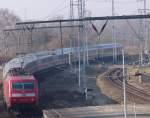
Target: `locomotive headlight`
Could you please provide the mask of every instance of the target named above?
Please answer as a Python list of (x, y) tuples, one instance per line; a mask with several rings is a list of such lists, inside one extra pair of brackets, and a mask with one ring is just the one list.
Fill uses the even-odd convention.
[(34, 101), (36, 100), (33, 98), (31, 98), (32, 103)]

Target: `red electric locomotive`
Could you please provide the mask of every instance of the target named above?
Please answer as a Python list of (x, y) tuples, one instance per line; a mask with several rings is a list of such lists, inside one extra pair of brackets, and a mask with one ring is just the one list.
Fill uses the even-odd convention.
[(16, 110), (21, 108), (30, 107), (34, 107), (38, 106), (38, 83), (36, 79), (31, 75), (30, 75), (23, 70), (19, 68), (14, 68), (10, 70), (9, 71), (6, 76), (3, 83), (4, 101), (4, 102), (6, 106), (8, 111), (12, 110)]

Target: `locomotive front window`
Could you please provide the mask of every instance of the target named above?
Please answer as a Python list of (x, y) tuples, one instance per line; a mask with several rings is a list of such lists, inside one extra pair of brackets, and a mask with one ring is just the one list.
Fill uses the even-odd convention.
[(22, 90), (20, 89), (25, 90), (30, 90), (34, 89), (34, 83), (32, 82), (15, 82), (17, 83), (12, 83), (12, 89), (17, 90)]
[(23, 87), (22, 83), (13, 83), (12, 85), (12, 89), (18, 90), (19, 88), (19, 90), (22, 89), (23, 89)]
[(24, 89), (34, 89), (34, 83), (30, 82), (31, 83), (24, 83)]

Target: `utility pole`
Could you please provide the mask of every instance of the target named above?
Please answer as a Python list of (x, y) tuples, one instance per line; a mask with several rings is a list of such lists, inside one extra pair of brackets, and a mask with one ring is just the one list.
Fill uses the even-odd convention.
[(126, 98), (126, 82), (125, 73), (124, 60), (124, 49), (122, 49), (122, 53), (123, 67), (123, 91), (124, 95), (123, 93), (124, 99), (124, 118), (127, 118), (127, 111)]
[[(82, 21), (79, 21), (79, 25), (83, 27), (79, 27), (79, 34), (78, 47), (79, 45), (78, 49), (80, 50), (79, 54), (80, 52), (79, 56), (80, 55), (82, 51), (83, 58), (82, 73), (82, 87), (80, 88), (85, 89), (87, 88), (86, 83), (86, 79), (85, 75), (86, 77), (85, 73), (86, 59), (86, 50), (85, 52), (86, 47), (85, 34), (85, 25), (84, 21), (80, 20)], [(86, 11), (85, 8), (85, 0), (78, 0), (78, 13), (79, 19), (83, 19), (85, 16)]]
[(2, 50), (5, 50), (5, 57), (9, 56), (8, 55), (8, 39), (7, 39), (9, 35), (9, 33), (5, 33), (6, 32), (4, 32), (3, 36), (4, 34), (3, 39), (3, 44), (4, 48), (3, 46), (4, 49)]
[(61, 47), (61, 51), (62, 57), (64, 53), (63, 50), (63, 43), (62, 30), (62, 23), (60, 21), (60, 41)]
[[(115, 29), (115, 20), (113, 20), (112, 23), (112, 40), (115, 44), (115, 48), (113, 50), (113, 63), (116, 63), (117, 61), (117, 51), (116, 42)], [(114, 0), (112, 0), (112, 16), (115, 16), (115, 4)]]
[[(145, 32), (144, 30), (145, 42), (145, 54), (148, 55), (148, 49), (149, 51), (148, 47), (149, 49), (148, 40), (148, 32), (147, 19), (144, 19), (144, 28)], [(144, 0), (144, 7), (143, 5), (144, 9), (144, 15), (146, 15), (149, 10), (148, 8), (147, 10), (147, 0)]]
[[(72, 65), (71, 56), (72, 54), (70, 53), (73, 52), (73, 46), (74, 48), (76, 44), (75, 43), (75, 33), (74, 35), (75, 31), (74, 28), (71, 28), (70, 31), (70, 47), (71, 51), (69, 54), (69, 64), (72, 70)], [(77, 4), (75, 0), (70, 0), (70, 19), (74, 19), (75, 15), (74, 11), (75, 12), (74, 10)], [(76, 25), (75, 24), (74, 21), (70, 22), (71, 27), (72, 26)]]
[[(86, 64), (89, 65), (89, 58), (88, 45), (88, 23), (89, 22), (85, 21), (85, 39), (86, 45), (85, 43), (86, 47)], [(87, 10), (85, 12), (85, 16), (87, 17), (91, 17), (91, 12)], [(86, 6), (85, 5), (85, 7), (86, 7)]]
[[(78, 70), (79, 68), (78, 75), (79, 77), (78, 82), (80, 90), (81, 88), (81, 51), (83, 54), (83, 69), (82, 67), (83, 75), (83, 86), (85, 86), (85, 57), (86, 59), (85, 54), (85, 49), (86, 41), (84, 40), (85, 28), (84, 23), (83, 21), (79, 21), (78, 23), (80, 27), (79, 26), (78, 36), (77, 51), (79, 63), (78, 64)], [(70, 0), (70, 15), (71, 19), (77, 18), (79, 19), (83, 19), (85, 16), (85, 0)], [(77, 10), (77, 16), (75, 16), (75, 6)], [(74, 39), (73, 36), (74, 30), (71, 31), (72, 35), (73, 40)], [(69, 58), (70, 60), (71, 63), (71, 53)], [(70, 47), (72, 47), (72, 43), (71, 44), (70, 42)], [(71, 24), (74, 25), (74, 23)], [(70, 38), (71, 43), (72, 42), (71, 40)], [(72, 41), (74, 42), (76, 41)], [(76, 47), (75, 45), (74, 47)]]
[(88, 32), (87, 34), (88, 30), (88, 23), (86, 21), (85, 26), (86, 26), (85, 29), (85, 34), (86, 46), (86, 64), (89, 65), (89, 58), (88, 45)]
[[(148, 55), (148, 43), (147, 30), (148, 30), (146, 22), (148, 21), (145, 19), (141, 19), (139, 20), (140, 30), (139, 28), (140, 39), (139, 44), (140, 42), (139, 46), (140, 44), (140, 51), (139, 55), (140, 65), (144, 64), (143, 63), (143, 58), (144, 60), (143, 56), (143, 52), (145, 55)], [(147, 6), (147, 1), (145, 0), (139, 0), (138, 2), (143, 5), (143, 7), (139, 9), (138, 8), (138, 13), (141, 15), (146, 15), (147, 13), (147, 9), (148, 11)]]

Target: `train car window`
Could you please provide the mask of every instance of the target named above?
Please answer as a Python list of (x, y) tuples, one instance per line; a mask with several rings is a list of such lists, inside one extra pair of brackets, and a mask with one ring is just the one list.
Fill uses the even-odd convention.
[(12, 89), (17, 90), (23, 89), (23, 84), (21, 83), (12, 83)]
[(32, 82), (14, 82), (16, 83), (12, 83), (12, 89), (17, 90), (30, 90), (34, 89), (34, 83)]
[(32, 82), (28, 83), (24, 83), (24, 89), (34, 89), (34, 83)]

